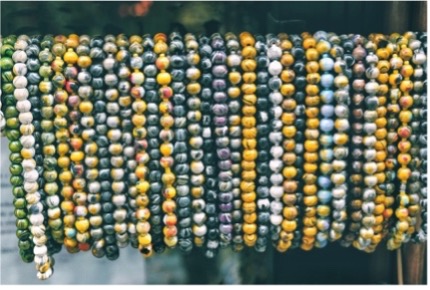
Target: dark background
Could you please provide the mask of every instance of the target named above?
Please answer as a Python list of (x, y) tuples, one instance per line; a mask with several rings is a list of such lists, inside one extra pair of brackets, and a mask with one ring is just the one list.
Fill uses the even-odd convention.
[[(122, 13), (140, 2), (1, 2), (1, 32), (3, 36), (11, 34), (67, 34), (71, 33), (95, 35), (126, 33), (126, 35), (162, 32), (168, 33), (174, 30), (193, 33), (234, 32), (249, 31), (255, 33), (281, 32), (298, 33), (305, 31), (314, 32), (320, 30), (331, 31), (337, 33), (358, 33), (366, 35), (372, 32), (390, 33), (410, 30), (419, 31), (426, 31), (427, 11), (425, 2), (271, 2), (179, 2), (153, 2), (146, 11), (146, 15), (140, 16)], [(270, 251), (264, 254), (259, 254), (249, 249), (241, 253), (241, 271), (242, 283), (263, 284), (394, 284), (398, 283), (397, 272), (396, 252), (388, 252), (382, 242), (374, 254), (367, 254), (351, 248), (345, 249), (336, 244), (309, 252), (297, 250), (281, 254)], [(218, 259), (216, 263), (203, 257), (197, 251), (190, 255), (184, 257), (184, 266), (188, 273), (188, 284), (225, 283), (216, 265), (223, 262)], [(418, 251), (413, 246), (403, 250), (403, 269), (406, 283), (426, 283), (426, 274), (422, 280), (410, 278), (422, 274), (411, 272), (411, 265), (419, 265), (425, 254), (425, 249)], [(425, 265), (423, 273), (427, 273)]]

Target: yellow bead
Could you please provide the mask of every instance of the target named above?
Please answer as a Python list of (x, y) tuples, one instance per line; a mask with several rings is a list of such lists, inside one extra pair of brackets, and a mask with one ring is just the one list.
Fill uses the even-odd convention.
[(63, 57), (64, 61), (68, 64), (72, 64), (72, 65), (76, 63), (78, 59), (78, 56), (75, 51), (71, 48), (70, 47), (66, 53), (65, 53)]
[(89, 228), (90, 224), (88, 220), (89, 219), (84, 219), (80, 220), (77, 220), (75, 223), (76, 229), (81, 233), (87, 232)]
[(411, 175), (411, 170), (408, 168), (399, 168), (397, 174), (398, 179), (403, 182), (406, 182), (409, 178)]
[(283, 170), (283, 176), (287, 179), (292, 179), (297, 176), (297, 169), (295, 167), (289, 166), (290, 167), (285, 167)]
[(309, 236), (312, 237), (316, 236), (317, 232), (317, 228), (315, 226), (313, 227), (307, 227), (303, 229), (303, 233), (305, 236)]
[(255, 233), (256, 233), (257, 228), (256, 224), (250, 224), (244, 223), (242, 228), (245, 235), (251, 235)]
[(159, 72), (157, 76), (157, 83), (160, 85), (168, 85), (171, 81), (171, 75), (169, 73), (165, 72)]
[(144, 235), (139, 235), (138, 237), (138, 241), (141, 246), (147, 246), (151, 244), (152, 240), (152, 238), (150, 234), (142, 234)]

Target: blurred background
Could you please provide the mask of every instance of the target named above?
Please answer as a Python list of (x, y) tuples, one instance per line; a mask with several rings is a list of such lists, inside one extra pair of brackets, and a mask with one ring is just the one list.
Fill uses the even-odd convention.
[[(1, 246), (0, 283), (5, 284), (305, 284), (398, 284), (397, 258), (402, 258), (403, 273), (405, 283), (421, 284), (427, 282), (426, 272), (425, 247), (412, 245), (404, 248), (401, 256), (386, 250), (383, 244), (372, 254), (367, 254), (351, 248), (345, 249), (335, 244), (308, 252), (297, 250), (281, 254), (271, 250), (263, 254), (248, 249), (238, 254), (225, 249), (214, 259), (206, 259), (198, 249), (187, 256), (175, 250), (146, 260), (133, 248), (122, 249), (120, 260), (113, 262), (103, 259), (96, 259), (88, 252), (71, 255), (64, 251), (56, 256), (55, 275), (45, 283), (36, 279), (34, 265), (22, 263), (17, 252), (11, 190), (9, 184), (7, 139), (1, 139)], [(1, 34), (77, 34), (100, 35), (125, 33), (125, 35), (176, 31), (197, 33), (234, 32), (249, 31), (253, 33), (284, 32), (289, 33), (312, 32), (323, 30), (338, 33), (358, 33), (366, 35), (372, 32), (390, 33), (410, 30), (427, 31), (427, 5), (426, 1), (394, 2), (389, 1), (335, 2), (269, 2), (242, 2), (180, 1), (158, 2), (154, 1), (106, 2), (44, 2), (22, 1), (2, 2), (0, 3), (1, 13)]]

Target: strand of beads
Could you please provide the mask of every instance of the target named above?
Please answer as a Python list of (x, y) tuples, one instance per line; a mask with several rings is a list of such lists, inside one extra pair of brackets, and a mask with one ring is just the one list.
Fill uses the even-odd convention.
[(157, 57), (153, 50), (154, 46), (153, 40), (149, 35), (145, 35), (143, 39), (144, 55), (143, 53), (144, 68), (143, 72), (145, 77), (144, 86), (147, 103), (147, 108), (146, 115), (147, 119), (148, 151), (150, 159), (148, 163), (149, 174), (147, 179), (150, 183), (149, 198), (149, 207), (151, 215), (150, 220), (150, 233), (153, 243), (153, 250), (157, 253), (163, 252), (165, 248), (163, 240), (162, 212), (161, 208), (162, 196), (160, 157), (160, 146), (159, 135), (160, 131), (159, 124), (158, 105), (160, 98), (156, 88), (158, 88), (156, 79), (157, 73), (157, 68), (155, 64)]
[(317, 193), (318, 200), (317, 213), (317, 225), (318, 233), (316, 236), (315, 247), (322, 248), (326, 246), (328, 242), (331, 221), (331, 212), (330, 203), (332, 199), (333, 184), (335, 180), (332, 176), (334, 153), (333, 155), (334, 133), (334, 93), (332, 88), (334, 80), (332, 72), (334, 65), (334, 61), (329, 53), (331, 48), (331, 43), (327, 41), (327, 36), (325, 32), (317, 32), (314, 36), (317, 41), (316, 49), (321, 56), (319, 63), (319, 68), (321, 72), (321, 82), (322, 91), (320, 92), (322, 104), (320, 112), (322, 117), (320, 121), (319, 128), (321, 132), (319, 136), (319, 142), (321, 146), (318, 153), (320, 162), (319, 169), (318, 185), (319, 189)]
[(122, 157), (118, 155), (118, 151), (122, 150), (122, 146), (117, 142), (121, 139), (119, 112), (119, 106), (117, 102), (119, 96), (119, 92), (117, 88), (118, 80), (115, 70), (118, 64), (114, 56), (118, 50), (115, 42), (116, 40), (113, 35), (106, 35), (104, 41), (103, 50), (107, 56), (103, 62), (103, 67), (105, 71), (104, 82), (106, 89), (104, 95), (104, 100), (106, 108), (107, 116), (106, 120), (107, 130), (106, 134), (108, 141), (106, 145), (108, 152), (104, 158), (103, 165), (103, 169), (100, 170), (101, 184), (102, 191), (101, 196), (103, 215), (103, 230), (105, 234), (105, 246), (104, 250), (106, 254), (107, 259), (112, 260), (116, 260), (119, 256), (119, 250), (115, 233), (114, 222), (115, 224), (114, 213), (115, 209), (114, 200), (115, 184), (111, 178), (113, 170), (120, 164)]
[(409, 40), (405, 37), (401, 36), (396, 40), (399, 47), (399, 54), (402, 64), (400, 72), (401, 80), (399, 87), (400, 88), (398, 103), (400, 107), (399, 118), (400, 124), (397, 130), (397, 134), (402, 139), (398, 141), (398, 146), (399, 153), (397, 157), (398, 164), (400, 165), (397, 171), (397, 177), (399, 181), (399, 193), (397, 197), (398, 204), (395, 213), (397, 219), (395, 224), (391, 230), (391, 235), (386, 245), (390, 250), (397, 249), (404, 243), (408, 241), (414, 229), (414, 222), (413, 218), (415, 212), (409, 211), (408, 207), (411, 201), (407, 192), (407, 188), (408, 182), (411, 176), (411, 171), (410, 167), (411, 157), (410, 153), (411, 145), (409, 138), (411, 134), (411, 129), (409, 125), (412, 118), (412, 112), (409, 110), (413, 104), (413, 98), (408, 94), (413, 88), (413, 84), (409, 77), (413, 75), (413, 68), (410, 64), (409, 61), (412, 56), (412, 50), (407, 45)]
[(13, 80), (13, 84), (15, 88), (14, 95), (17, 101), (15, 106), (19, 112), (18, 118), (20, 123), (20, 131), (21, 133), (20, 142), (22, 146), (21, 153), (23, 168), (23, 184), (26, 194), (27, 208), (29, 213), (30, 229), (34, 246), (34, 261), (38, 272), (37, 277), (43, 280), (47, 279), (51, 276), (53, 272), (52, 268), (53, 260), (48, 254), (46, 228), (44, 224), (43, 205), (41, 202), (41, 193), (39, 189), (38, 181), (39, 175), (36, 169), (36, 162), (34, 158), (35, 152), (35, 139), (33, 135), (35, 128), (33, 124), (33, 116), (30, 111), (32, 106), (28, 99), (29, 93), (27, 87), (28, 81), (26, 77), (27, 68), (25, 64), (27, 57), (25, 51), (28, 46), (29, 39), (25, 36), (20, 36), (15, 43), (15, 51), (12, 57), (15, 63), (13, 70), (15, 76)]
[(330, 227), (329, 237), (330, 241), (335, 241), (340, 239), (345, 229), (345, 223), (347, 219), (346, 204), (346, 198), (348, 189), (347, 184), (347, 175), (346, 171), (349, 152), (347, 145), (349, 140), (349, 134), (350, 124), (348, 119), (349, 115), (350, 96), (349, 91), (349, 82), (348, 77), (353, 76), (350, 67), (353, 61), (351, 54), (353, 46), (352, 41), (344, 37), (344, 43), (342, 48), (342, 38), (337, 36), (330, 37), (330, 42), (334, 44), (330, 52), (335, 61), (334, 64), (334, 71), (336, 75), (334, 79), (334, 84), (336, 88), (334, 95), (335, 103), (334, 112), (335, 116), (333, 141), (335, 145), (333, 149), (333, 171), (331, 175), (331, 179), (334, 184), (332, 191), (333, 198), (332, 201), (332, 221)]
[(415, 182), (410, 184), (410, 191), (419, 194), (421, 210), (421, 226), (416, 232), (413, 238), (413, 242), (425, 242), (427, 238), (427, 187), (426, 180), (427, 158), (427, 145), (426, 134), (427, 116), (426, 89), (425, 91), (426, 83), (425, 73), (423, 65), (426, 61), (426, 56), (424, 52), (422, 40), (427, 41), (422, 35), (419, 40), (415, 40), (411, 46), (414, 51), (414, 55), (412, 59), (414, 66), (414, 95), (413, 93), (414, 104), (413, 113), (414, 119), (411, 125), (414, 136), (411, 136), (411, 142), (413, 146), (411, 149), (411, 154), (413, 154), (414, 162), (415, 167), (411, 177), (413, 177)]
[[(5, 136), (6, 122), (5, 116), (4, 116), (2, 91), (1, 87), (0, 90), (0, 137), (1, 137)], [(2, 49), (3, 44), (3, 40), (0, 35), (0, 49)]]
[(159, 105), (159, 110), (161, 115), (160, 124), (163, 129), (160, 132), (160, 138), (163, 142), (160, 146), (160, 151), (162, 155), (160, 160), (160, 164), (164, 171), (162, 175), (163, 190), (162, 190), (165, 200), (163, 201), (162, 208), (165, 214), (163, 219), (164, 225), (163, 231), (164, 237), (164, 242), (168, 248), (172, 248), (176, 246), (178, 241), (176, 224), (177, 220), (175, 212), (177, 206), (175, 201), (176, 191), (174, 184), (176, 180), (176, 176), (171, 170), (174, 165), (174, 160), (172, 156), (174, 153), (174, 148), (172, 142), (174, 135), (172, 128), (174, 121), (172, 115), (173, 109), (173, 105), (170, 99), (173, 95), (173, 91), (170, 85), (172, 79), (170, 74), (167, 71), (171, 65), (170, 61), (167, 57), (168, 47), (166, 43), (167, 37), (161, 33), (154, 36), (154, 43), (155, 41), (154, 51), (157, 55), (156, 65), (159, 71), (157, 78), (157, 82), (160, 87), (159, 91), (161, 102)]
[(362, 172), (364, 176), (364, 186), (362, 200), (362, 211), (363, 217), (361, 226), (359, 236), (354, 244), (355, 247), (361, 250), (365, 250), (370, 245), (374, 235), (373, 227), (375, 224), (375, 204), (376, 192), (375, 187), (378, 181), (375, 175), (377, 169), (377, 165), (375, 161), (376, 153), (375, 147), (376, 141), (375, 133), (377, 128), (375, 121), (377, 117), (378, 98), (375, 96), (379, 89), (379, 85), (376, 81), (379, 75), (379, 70), (376, 65), (378, 61), (377, 55), (375, 54), (376, 48), (373, 42), (369, 40), (365, 46), (367, 53), (365, 60), (367, 68), (365, 74), (368, 80), (365, 85), (365, 89), (366, 95), (364, 101), (365, 105), (363, 131), (364, 135), (362, 140), (364, 147), (363, 156), (365, 160), (363, 165)]
[(225, 43), (220, 34), (213, 34), (211, 40), (211, 44), (213, 51), (211, 56), (213, 64), (212, 71), (214, 78), (212, 85), (214, 90), (213, 99), (214, 97), (214, 104), (212, 107), (216, 149), (216, 154), (218, 162), (218, 204), (219, 236), (220, 240), (219, 244), (222, 248), (230, 245), (232, 238), (232, 206), (233, 195), (231, 191), (233, 186), (232, 181), (233, 174), (231, 169), (232, 165), (230, 147), (229, 149), (230, 140), (228, 136), (228, 118), (229, 110), (227, 102), (227, 96), (226, 92), (227, 86), (226, 78), (228, 71), (226, 65), (226, 54)]
[(382, 239), (382, 232), (384, 220), (384, 214), (386, 209), (386, 205), (391, 203), (391, 199), (386, 197), (386, 190), (385, 183), (386, 179), (385, 172), (385, 161), (387, 156), (386, 152), (387, 144), (387, 133), (386, 104), (387, 100), (386, 96), (388, 93), (389, 89), (387, 85), (389, 76), (388, 73), (390, 66), (388, 59), (390, 55), (389, 50), (383, 45), (386, 45), (386, 40), (380, 35), (374, 35), (372, 40), (377, 46), (376, 54), (379, 60), (377, 63), (377, 67), (379, 71), (379, 75), (377, 79), (379, 86), (377, 93), (378, 107), (376, 108), (377, 116), (375, 121), (376, 127), (375, 135), (376, 139), (375, 145), (376, 155), (375, 154), (376, 170), (375, 175), (377, 179), (377, 183), (375, 187), (376, 194), (374, 216), (375, 214), (375, 223), (373, 227), (374, 235), (369, 246), (366, 249), (367, 252), (373, 252)]
[(75, 50), (79, 44), (79, 37), (74, 34), (70, 34), (66, 42), (67, 52), (63, 55), (64, 60), (67, 64), (64, 73), (67, 79), (66, 84), (66, 89), (69, 94), (68, 100), (70, 125), (69, 130), (71, 136), (70, 140), (70, 144), (73, 150), (70, 155), (71, 165), (71, 171), (73, 175), (72, 185), (74, 189), (72, 197), (74, 204), (74, 217), (75, 219), (74, 226), (77, 231), (76, 235), (76, 239), (78, 243), (76, 251), (82, 250), (85, 251), (89, 249), (88, 243), (89, 235), (89, 222), (87, 218), (86, 199), (87, 201), (85, 172), (84, 161), (85, 155), (83, 148), (82, 128), (80, 125), (82, 114), (79, 110), (81, 99), (78, 92), (79, 88), (77, 77), (78, 73), (78, 69), (75, 65), (78, 61), (79, 57)]
[(283, 189), (282, 185), (283, 181), (283, 176), (281, 173), (283, 166), (282, 158), (283, 154), (283, 147), (280, 145), (283, 139), (281, 130), (282, 128), (282, 120), (281, 122), (282, 110), (281, 104), (283, 98), (279, 90), (282, 84), (280, 77), (282, 70), (282, 65), (279, 61), (282, 55), (282, 51), (279, 45), (279, 39), (273, 35), (267, 35), (266, 39), (268, 47), (267, 54), (270, 61), (268, 68), (270, 78), (268, 81), (268, 86), (271, 91), (269, 95), (269, 99), (272, 104), (272, 108), (270, 109), (271, 129), (269, 135), (269, 139), (272, 146), (270, 150), (270, 153), (272, 157), (269, 163), (271, 176), (270, 177), (271, 185), (269, 191), (271, 197), (270, 212), (271, 212), (270, 219), (270, 230), (271, 240), (275, 245), (278, 241), (281, 228), (282, 218), (281, 212), (283, 207), (281, 202), (281, 198), (283, 194)]
[(362, 123), (363, 117), (363, 105), (364, 97), (363, 92), (365, 84), (364, 76), (365, 68), (363, 61), (366, 55), (366, 51), (362, 46), (364, 41), (363, 37), (356, 35), (351, 38), (354, 44), (354, 48), (352, 51), (352, 55), (356, 62), (352, 66), (353, 75), (352, 86), (353, 93), (352, 98), (351, 114), (350, 121), (352, 129), (350, 135), (351, 139), (350, 146), (350, 150), (352, 159), (348, 167), (348, 172), (350, 172), (348, 189), (349, 187), (351, 191), (351, 196), (348, 204), (349, 218), (350, 219), (347, 231), (340, 244), (345, 247), (349, 247), (353, 243), (357, 236), (361, 225), (362, 215), (361, 211), (362, 203), (361, 199), (362, 195), (362, 186), (363, 180), (361, 172), (363, 165), (362, 137), (363, 127)]
[[(30, 84), (29, 89), (32, 95), (29, 99), (32, 104), (32, 113), (39, 122), (34, 122), (35, 127), (36, 151), (36, 162), (39, 168), (39, 187), (43, 187), (45, 207), (47, 215), (45, 218), (45, 226), (50, 233), (47, 244), (49, 253), (58, 253), (61, 249), (63, 241), (63, 234), (60, 204), (60, 199), (57, 194), (59, 188), (57, 182), (58, 174), (56, 169), (57, 165), (54, 130), (53, 123), (54, 110), (53, 112), (54, 96), (52, 95), (53, 87), (51, 80), (52, 74), (52, 69), (51, 64), (54, 58), (51, 49), (54, 42), (53, 37), (48, 35), (43, 38), (40, 43), (41, 52), (37, 46), (39, 43), (39, 38), (31, 40), (36, 42), (29, 45), (33, 53), (33, 58), (29, 58), (27, 62), (27, 67), (32, 73), (27, 76)], [(42, 93), (40, 96), (39, 91)]]
[(269, 76), (267, 71), (269, 64), (269, 59), (267, 55), (267, 47), (266, 38), (261, 35), (256, 35), (256, 40), (255, 47), (257, 51), (257, 55), (256, 59), (257, 65), (257, 102), (256, 106), (257, 110), (257, 138), (258, 142), (257, 147), (258, 153), (256, 170), (258, 174), (256, 193), (257, 193), (257, 202), (258, 214), (257, 219), (258, 223), (257, 240), (255, 246), (256, 251), (261, 252), (265, 252), (267, 248), (269, 236), (270, 216), (270, 205), (269, 192), (270, 186), (269, 175), (270, 169), (269, 164), (270, 160), (269, 121), (269, 101), (267, 97), (270, 92), (268, 84)]
[(190, 168), (191, 172), (190, 183), (191, 200), (192, 218), (192, 233), (194, 238), (191, 242), (197, 246), (202, 246), (205, 241), (205, 236), (207, 232), (207, 228), (205, 224), (206, 219), (204, 195), (205, 191), (204, 185), (205, 183), (205, 175), (204, 177), (205, 164), (203, 163), (204, 153), (203, 147), (204, 143), (202, 133), (202, 112), (201, 108), (202, 104), (199, 95), (201, 92), (201, 86), (199, 82), (201, 73), (198, 67), (200, 60), (198, 52), (199, 45), (194, 35), (188, 33), (185, 37), (185, 45), (187, 53), (186, 60), (188, 66), (185, 74), (187, 79), (186, 90), (186, 102), (188, 111), (186, 115), (187, 121), (187, 130), (189, 134), (189, 138), (188, 143), (191, 148), (189, 153), (190, 159)]
[(257, 96), (255, 95), (256, 89), (255, 81), (257, 77), (255, 72), (257, 65), (255, 59), (257, 52), (255, 48), (255, 38), (249, 33), (245, 32), (240, 34), (240, 43), (242, 47), (242, 58), (241, 66), (243, 73), (242, 77), (243, 83), (241, 87), (242, 95), (242, 111), (243, 115), (242, 120), (242, 143), (243, 147), (242, 160), (242, 174), (241, 191), (243, 215), (243, 237), (245, 245), (252, 248), (255, 244), (257, 239), (257, 219), (256, 188), (257, 173), (256, 170), (256, 160), (258, 156), (257, 145), (256, 110)]
[(91, 251), (94, 256), (98, 258), (105, 256), (105, 240), (103, 226), (103, 218), (102, 197), (105, 192), (110, 190), (109, 177), (109, 158), (107, 132), (107, 127), (106, 122), (107, 116), (106, 111), (106, 103), (104, 99), (104, 86), (103, 77), (104, 73), (103, 66), (103, 60), (105, 56), (103, 49), (103, 39), (100, 37), (92, 37), (89, 44), (90, 48), (89, 55), (92, 61), (89, 70), (91, 77), (91, 86), (93, 89), (93, 97), (94, 107), (92, 111), (92, 116), (94, 120), (94, 129), (96, 133), (93, 140), (96, 144), (97, 150), (94, 155), (97, 159), (97, 163), (93, 168), (93, 172), (98, 175), (93, 176), (92, 183), (88, 185), (89, 192), (88, 195), (88, 207), (90, 226), (90, 235), (92, 239)]
[(303, 199), (303, 181), (301, 177), (303, 175), (304, 155), (304, 145), (305, 137), (304, 132), (306, 127), (305, 118), (305, 89), (306, 83), (305, 54), (302, 45), (302, 38), (298, 35), (291, 35), (290, 39), (294, 45), (291, 49), (291, 53), (293, 56), (295, 61), (293, 65), (294, 75), (295, 73), (294, 84), (295, 90), (294, 99), (296, 102), (296, 107), (294, 111), (295, 115), (295, 119), (294, 124), (296, 128), (294, 153), (296, 154), (296, 157), (294, 165), (297, 171), (297, 187), (295, 204), (297, 209), (297, 215), (296, 220), (297, 226), (294, 235), (291, 248), (298, 248), (300, 245), (302, 234), (300, 230), (301, 226), (301, 222), (303, 219), (301, 216), (302, 212), (300, 208), (300, 205)]
[(10, 36), (2, 39), (1, 56), (0, 65), (1, 63), (1, 73), (2, 83), (1, 87), (2, 93), (2, 100), (4, 104), (4, 114), (6, 123), (5, 134), (9, 141), (9, 146), (10, 154), (9, 159), (11, 163), (9, 169), (11, 175), (10, 180), (12, 187), (12, 193), (14, 196), (13, 204), (15, 209), (14, 213), (16, 218), (16, 235), (18, 239), (18, 245), (20, 257), (24, 262), (29, 263), (34, 260), (34, 255), (33, 250), (34, 246), (29, 227), (29, 212), (27, 208), (26, 191), (24, 190), (22, 173), (23, 171), (23, 159), (20, 153), (22, 146), (20, 139), (22, 134), (20, 130), (19, 112), (16, 106), (17, 101), (14, 96), (14, 87), (13, 82), (14, 74), (12, 70), (14, 69), (14, 64), (12, 57), (15, 50), (14, 46), (16, 41), (16, 36)]
[(129, 241), (127, 222), (128, 222), (127, 216), (128, 202), (131, 198), (128, 191), (127, 184), (135, 182), (134, 175), (129, 173), (134, 171), (136, 164), (133, 159), (135, 154), (133, 146), (131, 146), (133, 142), (131, 116), (132, 112), (131, 105), (132, 99), (130, 95), (130, 84), (129, 79), (131, 74), (128, 65), (130, 58), (130, 54), (128, 51), (129, 44), (128, 39), (125, 35), (121, 34), (116, 37), (116, 43), (118, 50), (115, 57), (118, 63), (116, 72), (118, 77), (118, 83), (117, 87), (119, 92), (119, 96), (117, 102), (119, 106), (119, 123), (115, 130), (118, 138), (116, 145), (111, 152), (112, 157), (111, 161), (113, 168), (111, 172), (111, 177), (113, 180), (112, 187), (114, 195), (112, 201), (115, 206), (114, 215), (115, 223), (114, 227), (118, 247), (123, 248), (127, 246)]
[(297, 221), (298, 211), (296, 206), (297, 196), (296, 196), (298, 181), (297, 170), (295, 166), (296, 159), (296, 155), (294, 151), (295, 145), (295, 139), (297, 131), (296, 127), (294, 126), (295, 118), (296, 101), (293, 98), (295, 91), (295, 87), (293, 83), (295, 78), (295, 73), (292, 68), (295, 59), (291, 53), (292, 44), (287, 35), (281, 34), (279, 38), (281, 42), (280, 45), (283, 52), (280, 61), (283, 67), (281, 74), (281, 79), (283, 83), (280, 89), (283, 99), (282, 105), (283, 113), (281, 117), (283, 125), (282, 131), (284, 140), (283, 145), (284, 152), (283, 157), (283, 175), (284, 179), (283, 188), (284, 193), (282, 199), (284, 205), (283, 210), (283, 220), (281, 224), (281, 230), (277, 247), (277, 251), (284, 252), (290, 248), (294, 238), (294, 234), (297, 228)]
[[(170, 35), (170, 46), (169, 44), (171, 69), (173, 95), (172, 100), (174, 104), (174, 108), (173, 112), (175, 137), (174, 148), (174, 157), (175, 165), (174, 170), (177, 175), (175, 187), (177, 191), (178, 219), (178, 246), (184, 252), (189, 252), (193, 249), (192, 236), (192, 231), (191, 227), (192, 223), (191, 211), (190, 204), (191, 206), (189, 179), (189, 172), (201, 172), (205, 167), (196, 168), (196, 164), (189, 165), (189, 159), (187, 147), (188, 140), (187, 121), (187, 114), (185, 106), (186, 100), (185, 92), (186, 88), (185, 83), (185, 73), (186, 67), (185, 50), (182, 38), (177, 32)], [(171, 221), (166, 219), (165, 223)], [(192, 120), (193, 116), (188, 115)]]
[[(81, 174), (85, 177), (86, 187), (88, 194), (84, 193), (76, 199), (78, 205), (75, 209), (75, 214), (78, 217), (77, 224), (78, 231), (77, 238), (81, 250), (86, 251), (90, 249), (92, 242), (90, 233), (89, 206), (87, 206), (89, 198), (88, 196), (97, 192), (99, 186), (95, 181), (98, 175), (98, 169), (96, 168), (98, 164), (98, 159), (96, 155), (98, 148), (94, 140), (96, 133), (94, 127), (95, 121), (92, 115), (93, 109), (93, 89), (91, 85), (91, 76), (88, 69), (92, 62), (89, 56), (90, 50), (90, 37), (86, 35), (82, 35), (79, 39), (79, 46), (75, 49), (78, 56), (77, 63), (79, 70), (77, 76), (78, 86), (78, 95), (80, 99), (79, 106), (80, 119), (78, 120), (82, 129), (80, 133), (83, 144), (83, 148), (85, 155), (84, 161), (85, 167), (85, 174)], [(92, 206), (90, 210), (95, 210)]]
[(241, 60), (241, 56), (239, 51), (240, 45), (236, 36), (232, 33), (225, 34), (226, 46), (229, 53), (227, 57), (227, 64), (229, 68), (229, 72), (228, 76), (229, 82), (229, 87), (227, 91), (229, 98), (228, 106), (229, 112), (229, 134), (233, 176), (232, 181), (233, 205), (232, 221), (233, 225), (233, 229), (232, 246), (235, 251), (239, 251), (243, 249), (242, 222), (243, 224), (241, 192), (240, 186), (241, 178), (240, 174), (241, 170), (242, 148), (242, 141), (241, 136), (242, 132), (241, 125), (241, 108), (242, 106), (240, 96), (241, 96), (240, 85), (242, 77), (239, 71)]
[(304, 148), (305, 150), (304, 157), (305, 161), (303, 178), (304, 184), (303, 190), (305, 195), (303, 201), (304, 205), (303, 234), (301, 248), (304, 250), (310, 250), (314, 247), (316, 234), (318, 230), (316, 226), (317, 222), (316, 216), (317, 210), (316, 206), (318, 202), (317, 191), (318, 193), (317, 177), (316, 173), (318, 169), (318, 152), (319, 146), (318, 142), (319, 134), (319, 121), (318, 117), (320, 110), (319, 106), (320, 102), (319, 89), (318, 84), (320, 83), (319, 66), (318, 62), (319, 58), (319, 53), (316, 48), (317, 42), (311, 35), (303, 34), (303, 46), (305, 50), (305, 56), (307, 61), (306, 66), (307, 75), (306, 76), (307, 81), (305, 102), (306, 106), (306, 123)]
[(210, 39), (205, 36), (199, 37), (199, 54), (202, 58), (200, 67), (201, 67), (203, 73), (201, 78), (202, 90), (201, 96), (202, 102), (202, 130), (204, 154), (203, 162), (206, 166), (205, 167), (206, 182), (205, 187), (205, 198), (206, 204), (205, 211), (207, 218), (206, 224), (207, 228), (207, 234), (205, 240), (205, 255), (210, 258), (214, 257), (219, 244), (219, 237), (218, 220), (216, 204), (217, 198), (217, 171), (215, 149), (215, 138), (212, 112), (213, 100), (213, 89), (212, 85), (213, 81), (213, 77), (211, 73), (212, 65), (212, 58), (211, 60), (212, 49), (210, 45)]

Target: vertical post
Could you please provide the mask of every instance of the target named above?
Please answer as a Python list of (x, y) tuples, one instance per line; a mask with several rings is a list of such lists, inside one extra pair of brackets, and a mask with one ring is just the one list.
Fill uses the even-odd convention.
[(409, 8), (410, 6), (408, 2), (400, 1), (402, 2), (393, 1), (389, 1), (391, 2), (386, 2), (386, 6), (385, 23), (386, 23), (385, 32), (389, 34), (395, 32), (401, 33), (405, 32), (408, 28), (408, 24)]

